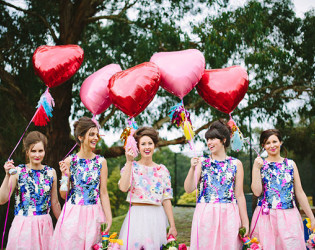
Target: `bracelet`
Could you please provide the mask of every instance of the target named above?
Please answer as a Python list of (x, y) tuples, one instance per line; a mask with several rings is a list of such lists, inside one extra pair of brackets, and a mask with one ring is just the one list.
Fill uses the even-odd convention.
[(60, 181), (60, 186), (61, 184), (60, 191), (68, 191), (68, 187), (67, 185), (68, 181), (68, 177), (66, 176), (62, 176), (61, 180)]

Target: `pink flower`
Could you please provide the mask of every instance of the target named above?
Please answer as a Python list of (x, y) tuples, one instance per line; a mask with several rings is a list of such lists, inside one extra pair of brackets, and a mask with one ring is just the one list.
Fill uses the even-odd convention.
[(102, 249), (102, 245), (99, 243), (98, 243), (93, 246), (93, 250), (97, 250)]
[(251, 250), (259, 250), (260, 248), (260, 246), (256, 243), (252, 243), (250, 247)]

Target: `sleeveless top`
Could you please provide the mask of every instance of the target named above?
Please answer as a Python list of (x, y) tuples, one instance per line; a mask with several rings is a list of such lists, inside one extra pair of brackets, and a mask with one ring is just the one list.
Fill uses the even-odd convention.
[[(171, 187), (171, 178), (170, 174), (168, 170), (165, 166), (161, 164), (155, 167), (149, 167), (144, 165), (140, 165), (135, 160), (132, 164), (132, 184), (127, 196), (126, 201), (130, 202), (130, 192), (131, 194), (131, 202), (138, 203), (144, 203), (156, 205), (161, 205), (164, 200), (173, 198), (173, 191)], [(120, 173), (123, 173), (124, 169), (123, 167)]]
[(209, 157), (203, 157), (202, 162), (201, 175), (198, 198), (198, 203), (236, 203), (234, 192), (235, 184), (235, 177), (237, 170), (237, 158), (229, 157), (223, 161), (214, 160)]
[(100, 172), (102, 167), (102, 163), (104, 158), (97, 155), (92, 159), (81, 159), (75, 154), (71, 155), (70, 170), (71, 177), (70, 178), (71, 187), (67, 200), (76, 205), (91, 205), (98, 204), (100, 201), (99, 195), (100, 197)]
[(17, 215), (27, 216), (44, 215), (49, 213), (51, 205), (51, 190), (53, 182), (53, 169), (46, 165), (40, 170), (36, 170), (28, 168), (24, 163), (16, 167), (17, 171), (18, 177), (15, 196), (15, 203), (14, 214)]
[(275, 209), (288, 209), (294, 207), (294, 181), (293, 174), (294, 172), (293, 161), (285, 158), (282, 163), (274, 162), (270, 162), (264, 161), (264, 165), (261, 169), (261, 174), (264, 192), (258, 199), (258, 206), (262, 206), (264, 197), (265, 195), (265, 199), (264, 203), (270, 208)]

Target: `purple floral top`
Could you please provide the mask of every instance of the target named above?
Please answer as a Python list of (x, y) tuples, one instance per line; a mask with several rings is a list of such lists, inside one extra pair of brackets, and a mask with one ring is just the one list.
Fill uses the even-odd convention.
[(45, 165), (43, 169), (39, 170), (29, 169), (24, 163), (16, 167), (18, 176), (18, 178), (15, 196), (15, 204), (14, 213), (15, 215), (30, 216), (41, 215), (48, 214), (50, 210), (51, 204), (51, 190), (53, 182), (53, 169)]
[(199, 188), (198, 203), (236, 203), (234, 192), (235, 182), (235, 177), (237, 169), (236, 163), (237, 159), (230, 157), (223, 161), (214, 160), (209, 157), (204, 157), (202, 160), (202, 165), (200, 185)]
[(68, 201), (70, 200), (71, 204), (82, 205), (91, 205), (99, 203), (99, 198), (100, 194), (99, 190), (100, 186), (100, 172), (102, 167), (102, 163), (104, 158), (97, 155), (92, 159), (81, 159), (75, 154), (71, 155), (70, 172), (71, 176), (70, 178), (71, 184), (71, 188), (68, 197)]
[[(264, 165), (261, 169), (261, 174), (265, 196), (266, 201), (269, 208), (276, 209), (288, 209), (294, 207), (294, 183), (293, 174), (294, 172), (293, 161), (285, 158), (282, 163), (274, 162), (270, 162), (264, 161)], [(261, 206), (264, 195), (258, 198), (258, 206)]]

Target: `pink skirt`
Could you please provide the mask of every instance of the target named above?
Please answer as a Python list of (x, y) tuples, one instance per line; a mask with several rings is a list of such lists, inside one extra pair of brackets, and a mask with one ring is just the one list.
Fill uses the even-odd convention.
[[(291, 209), (270, 209), (269, 215), (264, 215), (260, 214), (257, 223), (253, 236), (256, 237), (261, 244), (264, 250), (285, 250), (283, 249), (292, 250), (292, 249), (297, 250), (301, 249), (305, 250), (306, 246), (304, 240), (304, 236), (302, 220), (298, 209), (295, 207)], [(255, 224), (261, 207), (257, 206), (253, 215), (251, 225), (251, 232)]]
[[(242, 243), (240, 238), (238, 234), (241, 224), (238, 205), (234, 203), (198, 203), (195, 210), (192, 224), (191, 237), (191, 245), (190, 249), (195, 250), (197, 249), (202, 250), (208, 250), (217, 249), (215, 250), (237, 249), (237, 250), (241, 249)], [(198, 225), (198, 229), (199, 249), (197, 246), (197, 223)]]
[(15, 216), (10, 229), (8, 237), (8, 241), (6, 249), (10, 250), (11, 249), (23, 249), (46, 250), (50, 249), (50, 246), (53, 235), (53, 225), (52, 220), (49, 214), (44, 215), (28, 216)]
[(52, 249), (62, 249), (60, 250), (69, 249), (77, 249), (75, 250), (91, 249), (93, 245), (101, 241), (101, 224), (105, 222), (105, 216), (101, 204), (91, 205), (74, 205), (67, 201), (66, 209), (62, 225), (61, 223), (65, 206), (64, 206), (60, 215), (54, 231)]

